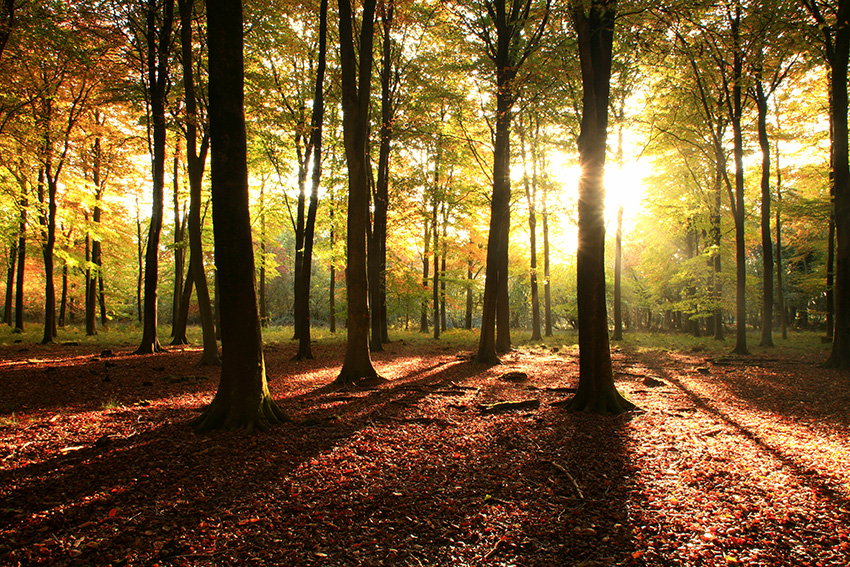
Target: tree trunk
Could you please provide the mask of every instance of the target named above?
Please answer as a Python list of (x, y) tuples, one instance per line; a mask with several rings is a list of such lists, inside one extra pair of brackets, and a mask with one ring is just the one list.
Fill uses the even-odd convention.
[(136, 219), (137, 247), (137, 268), (136, 295), (137, 318), (139, 323), (143, 323), (142, 286), (144, 275), (144, 254), (143, 256), (144, 243), (142, 237), (142, 229), (140, 213), (139, 201), (137, 196), (136, 201)]
[(781, 334), (782, 339), (787, 339), (787, 319), (785, 311), (785, 306), (782, 279), (783, 270), (782, 261), (781, 216), (782, 192), (781, 188), (782, 184), (781, 171), (779, 164), (779, 143), (777, 139), (775, 143), (776, 151), (776, 196), (777, 200), (775, 216), (776, 220), (775, 224), (776, 236), (776, 283), (777, 305), (779, 313)]
[[(56, 204), (56, 193), (57, 187), (53, 175), (52, 166), (48, 156), (46, 168), (41, 170), (39, 177), (39, 200), (41, 204), (47, 206), (47, 216), (41, 218), (45, 233), (45, 239), (42, 250), (45, 275), (44, 322), (44, 330), (41, 344), (51, 344), (56, 334), (56, 303), (54, 283), (54, 263)], [(47, 187), (46, 203), (43, 194), (45, 180)]]
[[(422, 259), (422, 285), (423, 291), (427, 291), (429, 283), (430, 260), (429, 256), (431, 232), (429, 219), (427, 215), (427, 204), (428, 192), (426, 191), (424, 197), (423, 209), (424, 229), (424, 249)], [(420, 333), (428, 334), (429, 328), (427, 299), (423, 296), (421, 303), (420, 326)]]
[(447, 238), (448, 216), (447, 203), (443, 202), (442, 239), (441, 269), (440, 290), (440, 325), (443, 332), (447, 330), (446, 295), (446, 278), (445, 278), (447, 267)]
[(734, 44), (731, 107), (735, 169), (735, 205), (733, 209), (735, 224), (736, 262), (736, 345), (732, 352), (741, 355), (748, 355), (746, 331), (746, 268), (744, 192), (745, 188), (744, 178), (742, 120), (743, 113), (742, 102), (743, 52), (739, 29), (742, 9), (737, 4), (735, 13), (730, 22), (732, 38)]
[(467, 261), (467, 277), (466, 298), (465, 321), (465, 330), (472, 330), (473, 290), (472, 292), (473, 272), (472, 270), (473, 266), (472, 260), (470, 257)]
[(622, 271), (622, 222), (624, 209), (620, 204), (617, 214), (617, 223), (615, 243), (615, 264), (614, 293), (614, 329), (612, 339), (618, 341), (623, 340), (622, 305), (621, 277)]
[(262, 429), (284, 420), (285, 416), (270, 396), (266, 380), (261, 329), (257, 307), (253, 249), (250, 220), (248, 188), (247, 145), (245, 125), (243, 80), (243, 33), (241, 0), (207, 1), (207, 19), (209, 43), (209, 72), (212, 194), (216, 268), (220, 283), (221, 302), (222, 366), (219, 388), (213, 401), (193, 423), (197, 431), (219, 428), (232, 429)]
[(186, 333), (188, 324), (188, 315), (191, 296), (194, 287), (193, 268), (194, 259), (190, 256), (187, 274), (184, 280), (182, 289), (180, 292), (180, 306), (172, 331), (173, 337), (170, 344), (175, 346), (189, 344), (188, 338)]
[[(505, 305), (507, 298), (507, 267), (508, 247), (507, 236), (509, 232), (510, 214), (510, 127), (513, 96), (510, 86), (517, 70), (509, 66), (506, 52), (504, 61), (497, 61), (497, 93), (496, 128), (494, 149), (493, 184), (486, 265), (481, 330), (476, 362), (493, 365), (500, 363), (496, 352), (505, 352), (510, 349), (509, 306)], [(510, 41), (500, 34), (499, 41)], [(496, 330), (498, 322), (498, 337)]]
[(848, 55), (850, 55), (850, 0), (839, 0), (833, 55), (831, 59), (831, 73), (834, 161), (834, 207), (836, 242), (835, 294), (835, 327), (833, 335), (833, 349), (825, 366), (835, 368), (850, 368), (850, 164), (848, 164), (848, 87), (847, 83)]
[(758, 115), (758, 132), (759, 144), (762, 152), (761, 205), (761, 232), (763, 255), (763, 290), (762, 323), (760, 347), (774, 347), (772, 337), (773, 315), (773, 269), (774, 265), (773, 256), (773, 246), (771, 230), (771, 209), (770, 164), (770, 147), (767, 132), (767, 98), (760, 75), (756, 82)]
[(180, 142), (178, 137), (175, 142), (175, 150), (173, 158), (173, 188), (172, 201), (174, 220), (173, 251), (174, 255), (174, 275), (172, 299), (172, 327), (171, 336), (177, 339), (175, 335), (175, 328), (180, 315), (183, 284), (183, 275), (185, 259), (185, 250), (183, 244), (186, 226), (186, 218), (185, 211), (181, 220), (179, 193), (179, 165)]
[(577, 272), (577, 294), (580, 360), (578, 390), (569, 403), (569, 409), (609, 413), (619, 413), (635, 407), (619, 394), (614, 383), (608, 336), (606, 299), (605, 295), (604, 220), (604, 176), (613, 38), (616, 12), (616, 1), (592, 1), (587, 12), (580, 1), (575, 0), (570, 3), (571, 16), (577, 33), (582, 74), (583, 97), (581, 131), (578, 144), (581, 173), (579, 184)]
[(262, 327), (267, 327), (269, 323), (266, 295), (266, 266), (267, 244), (265, 192), (265, 183), (263, 182), (260, 188), (260, 254), (259, 283), (259, 314)]
[(17, 255), (17, 241), (18, 239), (17, 234), (10, 245), (9, 250), (6, 285), (6, 289), (4, 307), (4, 324), (12, 326), (12, 318), (13, 296)]
[(369, 221), (369, 180), (367, 168), (367, 146), (369, 130), (369, 111), (375, 0), (364, 0), (360, 29), (359, 58), (355, 50), (353, 31), (354, 17), (350, 0), (339, 0), (339, 25), (344, 144), (349, 178), (349, 194), (348, 201), (346, 289), (348, 301), (346, 354), (341, 370), (334, 383), (339, 386), (365, 386), (381, 381), (371, 362), (369, 347), (370, 322), (369, 317), (366, 245), (367, 226)]
[(532, 318), (532, 331), (531, 340), (536, 341), (541, 340), (541, 328), (537, 268), (537, 236), (536, 229), (537, 221), (536, 214), (537, 192), (537, 172), (536, 143), (539, 129), (532, 133), (531, 146), (532, 175), (529, 181), (526, 152), (525, 133), (525, 124), (520, 123), (521, 154), (524, 173), (523, 182), (529, 213), (530, 259), (530, 287)]
[(433, 339), (439, 339), (441, 330), (439, 315), (439, 284), (440, 280), (439, 265), (439, 244), (438, 211), (439, 204), (442, 194), (440, 183), (441, 149), (441, 140), (438, 132), (436, 144), (435, 153), (434, 187), (432, 195), (431, 225), (433, 233), (433, 277), (432, 294), (433, 316)]
[(295, 360), (314, 359), (311, 349), (310, 296), (313, 245), (318, 201), (318, 193), (321, 177), (322, 139), (324, 112), (324, 78), (326, 62), (326, 43), (328, 0), (321, 0), (320, 10), (319, 58), (316, 79), (312, 115), (311, 141), (313, 162), (311, 185), (303, 243), (304, 249), (299, 289), (300, 302), (296, 306), (296, 315), (300, 320), (299, 347)]
[(543, 250), (544, 272), (544, 336), (549, 337), (553, 336), (551, 306), (550, 266), (549, 224), (548, 223), (547, 192), (547, 185), (543, 184), (542, 197)]
[(152, 167), (153, 175), (151, 220), (149, 228), (145, 258), (143, 326), (143, 334), (140, 345), (133, 354), (151, 354), (162, 350), (157, 334), (157, 307), (159, 244), (163, 218), (164, 178), (166, 139), (166, 122), (165, 113), (168, 78), (168, 64), (172, 31), (174, 0), (166, 0), (164, 7), (164, 18), (161, 26), (157, 31), (155, 20), (156, 2), (149, 0), (147, 11), (147, 86), (149, 94), (151, 109), (150, 117), (153, 124), (153, 154)]
[(335, 243), (334, 216), (334, 209), (333, 198), (331, 198), (332, 204), (329, 212), (331, 225), (329, 237), (331, 249), (331, 259), (329, 271), (329, 315), (330, 319), (329, 324), (329, 332), (335, 335), (336, 331), (336, 269), (335, 262), (336, 260), (334, 250)]
[(394, 107), (395, 101), (392, 86), (392, 38), (391, 33), (394, 17), (394, 0), (389, 0), (380, 4), (380, 14), (382, 26), (381, 89), (381, 120), (377, 178), (374, 189), (372, 242), (370, 247), (369, 272), (371, 318), (371, 350), (376, 351), (383, 350), (382, 344), (388, 341), (388, 326), (386, 314), (386, 252), (389, 178), (389, 162), (393, 132)]
[[(181, 41), (183, 64), (183, 78), (186, 101), (187, 124), (186, 133), (186, 148), (190, 190), (190, 201), (188, 219), (188, 225), (190, 253), (189, 272), (187, 276), (187, 286), (191, 296), (191, 281), (195, 287), (202, 329), (203, 352), (199, 364), (212, 365), (220, 363), (216, 333), (203, 258), (203, 250), (200, 215), (203, 174), (209, 143), (209, 137), (205, 135), (202, 140), (200, 150), (197, 150), (197, 127), (199, 122), (193, 73), (192, 30), (191, 24), (193, 3), (189, 0), (178, 0), (181, 18)], [(182, 316), (185, 323), (188, 316), (189, 297), (185, 297)]]

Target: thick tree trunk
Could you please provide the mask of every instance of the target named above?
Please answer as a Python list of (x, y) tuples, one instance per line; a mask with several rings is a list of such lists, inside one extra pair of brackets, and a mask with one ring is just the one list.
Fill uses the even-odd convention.
[[(515, 75), (515, 70), (508, 67), (507, 61), (502, 64), (497, 63), (497, 96), (496, 129), (494, 150), (493, 183), (485, 276), (485, 283), (482, 313), (482, 323), (478, 351), (475, 358), (476, 362), (493, 365), (500, 363), (496, 352), (505, 352), (510, 349), (509, 308), (504, 304), (507, 297), (507, 264), (508, 248), (507, 235), (509, 231), (510, 215), (510, 127), (513, 96), (510, 85)], [(497, 322), (499, 333), (497, 337)]]
[(372, 365), (369, 348), (369, 315), (366, 246), (367, 227), (369, 220), (369, 180), (367, 168), (367, 145), (369, 129), (369, 111), (375, 0), (364, 0), (360, 30), (359, 59), (356, 52), (353, 35), (354, 16), (350, 0), (339, 0), (339, 28), (344, 142), (349, 179), (347, 238), (348, 260), (346, 270), (346, 287), (348, 302), (346, 352), (342, 368), (334, 383), (341, 387), (370, 385), (382, 380)]
[(635, 406), (621, 396), (615, 387), (609, 346), (605, 289), (604, 241), (605, 237), (604, 210), (604, 176), (613, 38), (616, 12), (616, 0), (593, 1), (587, 11), (580, 2), (575, 1), (570, 3), (572, 19), (577, 32), (582, 75), (583, 97), (581, 131), (579, 139), (579, 156), (581, 168), (579, 183), (577, 271), (577, 293), (580, 361), (578, 390), (568, 405), (571, 410), (617, 413), (631, 409)]
[(760, 347), (774, 347), (772, 338), (773, 316), (773, 266), (773, 246), (771, 230), (770, 148), (767, 132), (767, 98), (760, 76), (757, 81), (758, 132), (759, 144), (762, 152), (761, 205), (761, 234), (763, 254), (763, 290), (762, 323)]
[(241, 0), (207, 1), (207, 19), (209, 43), (210, 93), (211, 170), (216, 269), (218, 274), (221, 294), (222, 368), (218, 392), (209, 407), (193, 422), (197, 431), (215, 428), (236, 429), (263, 429), (286, 418), (270, 396), (266, 380), (261, 329), (257, 307), (253, 249), (249, 208), (246, 129), (245, 125), (243, 83), (243, 33)]
[(836, 242), (835, 294), (835, 326), (833, 336), (833, 348), (825, 366), (835, 368), (850, 368), (850, 164), (848, 164), (848, 86), (847, 82), (848, 56), (850, 52), (850, 0), (839, 0), (837, 23), (834, 35), (834, 50), (831, 62), (832, 113), (833, 117), (834, 149), (834, 207)]
[(140, 345), (133, 354), (151, 354), (162, 350), (157, 334), (157, 306), (159, 245), (163, 219), (164, 179), (166, 139), (166, 121), (165, 117), (166, 95), (168, 80), (168, 62), (172, 31), (174, 0), (166, 0), (164, 7), (164, 16), (160, 28), (156, 29), (155, 18), (156, 3), (149, 0), (147, 18), (147, 46), (148, 88), (151, 107), (151, 120), (153, 124), (153, 153), (152, 168), (153, 172), (152, 207), (145, 259), (143, 324), (143, 334)]

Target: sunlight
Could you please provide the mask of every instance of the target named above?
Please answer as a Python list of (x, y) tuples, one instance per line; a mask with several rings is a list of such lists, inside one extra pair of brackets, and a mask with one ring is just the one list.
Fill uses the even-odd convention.
[[(551, 236), (553, 249), (556, 254), (573, 255), (577, 247), (577, 230), (575, 224), (580, 169), (573, 154), (558, 152), (550, 156), (549, 169), (553, 178), (560, 187), (560, 195), (550, 199), (550, 211), (564, 219), (560, 227), (554, 230)], [(605, 214), (607, 231), (611, 237), (616, 229), (616, 219), (618, 207), (623, 206), (623, 230), (628, 231), (642, 209), (645, 192), (643, 181), (649, 174), (649, 166), (644, 161), (625, 162), (621, 169), (609, 162), (606, 166), (605, 183), (606, 187)]]

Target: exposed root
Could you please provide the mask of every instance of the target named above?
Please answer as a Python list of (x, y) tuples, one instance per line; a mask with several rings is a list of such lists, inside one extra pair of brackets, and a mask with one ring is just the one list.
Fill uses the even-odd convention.
[(289, 421), (289, 418), (270, 397), (265, 397), (257, 410), (247, 411), (232, 406), (216, 399), (205, 409), (201, 415), (191, 421), (190, 425), (196, 434), (218, 429), (229, 430), (241, 430), (246, 432), (265, 431), (274, 425)]
[(617, 415), (637, 409), (637, 406), (622, 396), (615, 388), (604, 393), (594, 396), (590, 395), (587, 391), (582, 392), (580, 389), (567, 404), (566, 408), (571, 411), (582, 411), (601, 414)]

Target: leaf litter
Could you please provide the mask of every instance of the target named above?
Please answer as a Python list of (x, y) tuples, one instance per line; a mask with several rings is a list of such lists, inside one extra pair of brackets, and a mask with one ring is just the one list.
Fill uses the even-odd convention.
[(818, 361), (779, 356), (752, 364), (717, 362), (694, 354), (616, 351), (614, 359), (619, 389), (641, 409), (618, 417), (566, 412), (563, 405), (577, 386), (577, 359), (529, 349), (514, 351), (501, 367), (487, 368), (447, 350), (394, 343), (372, 358), (388, 384), (373, 390), (342, 392), (327, 388), (341, 364), (342, 347), (316, 344), (314, 361), (290, 361), (289, 344), (266, 350), (270, 390), (292, 420), (261, 435), (227, 431), (195, 436), (186, 424), (215, 394), (218, 369), (194, 366), (201, 352), (191, 347), (141, 358), (114, 351), (107, 358), (80, 345), (34, 346), (23, 355), (11, 347), (0, 353), (0, 561), (5, 565), (522, 565), (707, 565), (846, 565), (850, 556), (850, 400), (845, 373), (817, 368)]

